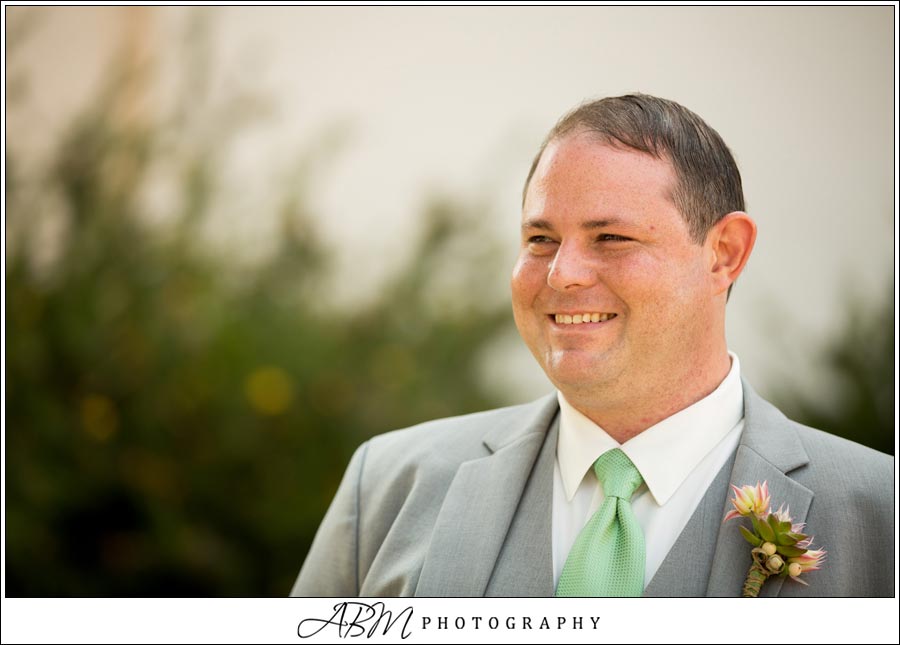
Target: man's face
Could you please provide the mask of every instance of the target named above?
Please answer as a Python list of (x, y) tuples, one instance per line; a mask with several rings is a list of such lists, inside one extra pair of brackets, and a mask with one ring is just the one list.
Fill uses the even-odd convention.
[(549, 143), (527, 189), (522, 218), (521, 249), (511, 280), (514, 315), (519, 332), (553, 383), (565, 394), (605, 391), (614, 397), (637, 395), (654, 387), (667, 387), (697, 364), (697, 352), (707, 351), (715, 314), (708, 269), (715, 257), (706, 246), (692, 241), (683, 217), (672, 202), (675, 174), (669, 161), (632, 150), (610, 147), (581, 132)]

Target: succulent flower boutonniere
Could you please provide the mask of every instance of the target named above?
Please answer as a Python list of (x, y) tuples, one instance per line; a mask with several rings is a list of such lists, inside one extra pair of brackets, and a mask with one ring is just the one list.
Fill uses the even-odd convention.
[(732, 503), (735, 508), (726, 514), (723, 522), (738, 517), (750, 517), (753, 531), (744, 526), (739, 527), (743, 536), (751, 545), (752, 563), (743, 586), (743, 597), (757, 597), (764, 582), (771, 576), (789, 577), (804, 585), (808, 584), (800, 578), (801, 574), (820, 569), (827, 552), (811, 549), (812, 537), (802, 534), (803, 524), (793, 524), (788, 510), (782, 506), (775, 512), (771, 511), (767, 481), (755, 486), (744, 485), (740, 489), (732, 485), (734, 496)]

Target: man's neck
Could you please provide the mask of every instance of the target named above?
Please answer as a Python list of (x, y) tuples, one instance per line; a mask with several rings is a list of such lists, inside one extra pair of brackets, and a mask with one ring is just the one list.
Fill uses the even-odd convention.
[(658, 385), (629, 388), (624, 396), (599, 398), (586, 393), (562, 391), (567, 401), (580, 412), (600, 427), (615, 440), (622, 444), (663, 420), (692, 405), (709, 395), (726, 379), (731, 366), (731, 358), (725, 353), (722, 360), (718, 360), (701, 370), (693, 370), (688, 378), (671, 379), (663, 386)]

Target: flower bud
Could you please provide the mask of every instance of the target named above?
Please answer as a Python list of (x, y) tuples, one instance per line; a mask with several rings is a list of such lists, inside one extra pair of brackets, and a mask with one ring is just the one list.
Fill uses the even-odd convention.
[(780, 572), (784, 565), (784, 562), (780, 556), (776, 554), (770, 557), (766, 561), (766, 568), (773, 573), (776, 573)]
[(776, 547), (773, 543), (769, 542), (765, 542), (761, 547), (766, 556), (771, 556), (775, 555), (776, 551)]
[(795, 577), (799, 576), (802, 571), (802, 566), (798, 563), (795, 562), (790, 564), (788, 568), (788, 572), (791, 577)]

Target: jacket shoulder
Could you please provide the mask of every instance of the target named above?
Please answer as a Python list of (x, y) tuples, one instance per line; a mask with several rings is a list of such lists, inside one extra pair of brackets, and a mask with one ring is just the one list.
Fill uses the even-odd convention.
[(544, 397), (534, 402), (434, 420), (375, 436), (366, 443), (366, 466), (380, 471), (393, 470), (406, 466), (442, 468), (458, 466), (461, 462), (488, 455), (490, 451), (485, 442), (494, 436), (502, 440), (514, 440), (517, 434), (524, 431), (547, 407), (555, 402), (555, 398)]
[(810, 462), (831, 471), (837, 479), (835, 485), (854, 483), (867, 488), (874, 486), (889, 486), (887, 493), (892, 487), (894, 461), (892, 456), (836, 435), (792, 421), (789, 421), (810, 458)]

